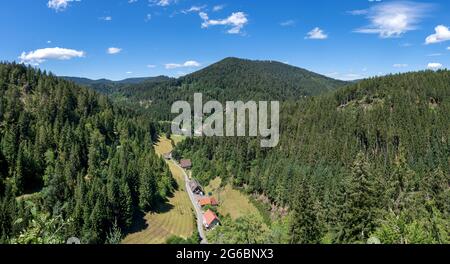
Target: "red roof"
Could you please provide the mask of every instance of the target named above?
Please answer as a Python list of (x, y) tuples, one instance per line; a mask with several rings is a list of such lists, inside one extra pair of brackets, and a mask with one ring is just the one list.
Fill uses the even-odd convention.
[(199, 199), (199, 205), (203, 207), (204, 206), (208, 205), (217, 206), (218, 204), (217, 200), (213, 197), (207, 197)]
[(209, 210), (203, 215), (203, 217), (204, 223), (208, 225), (208, 226), (212, 226), (210, 225), (214, 223), (213, 222), (217, 220), (218, 222), (219, 220), (217, 216), (213, 211)]
[(180, 166), (183, 168), (188, 168), (192, 167), (192, 163), (190, 159), (184, 159), (180, 161)]

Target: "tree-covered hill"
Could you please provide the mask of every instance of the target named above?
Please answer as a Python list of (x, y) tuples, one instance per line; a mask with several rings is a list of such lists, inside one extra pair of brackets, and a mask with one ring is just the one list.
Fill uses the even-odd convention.
[[(189, 139), (180, 145), (174, 155), (193, 159), (193, 174), (204, 184), (218, 176), (251, 194), (265, 195), (277, 206), (290, 208), (290, 217), (283, 228), (276, 226), (261, 242), (288, 243), (314, 243), (318, 242), (351, 243), (364, 243), (371, 237), (384, 243), (450, 243), (450, 71), (428, 71), (395, 75), (364, 80), (330, 93), (298, 101), (284, 103), (281, 110), (281, 140), (279, 146), (273, 149), (260, 149), (259, 139), (239, 138), (211, 138)], [(218, 229), (217, 234), (222, 236), (226, 229)]]
[(134, 78), (130, 78), (118, 81), (114, 81), (106, 79), (93, 80), (88, 78), (72, 77), (62, 76), (61, 78), (66, 80), (71, 81), (77, 84), (91, 88), (101, 93), (111, 95), (109, 94), (122, 93), (127, 96), (130, 96), (134, 93), (140, 92), (133, 89), (133, 85), (139, 84), (152, 85), (158, 84), (164, 82), (170, 81), (171, 78), (164, 76), (150, 77)]
[(348, 83), (336, 80), (299, 68), (278, 62), (272, 61), (254, 61), (235, 58), (227, 58), (199, 71), (177, 79), (166, 79), (158, 78), (154, 80), (137, 83), (116, 84), (112, 86), (107, 83), (91, 84), (90, 86), (100, 92), (108, 94), (123, 101), (123, 96), (136, 105), (143, 106), (156, 117), (166, 120), (172, 120), (173, 116), (169, 113), (172, 103), (179, 100), (191, 101), (195, 92), (203, 93), (205, 101), (211, 99), (223, 102), (229, 100), (235, 101), (240, 100), (284, 100), (297, 100), (306, 96), (312, 96), (331, 91)]
[(154, 152), (151, 139), (156, 137), (156, 127), (150, 120), (116, 106), (105, 96), (44, 72), (22, 65), (1, 63), (0, 69), (0, 243), (64, 243), (68, 237), (79, 237), (84, 242), (94, 243), (117, 242), (121, 232), (127, 230), (132, 224), (133, 215), (141, 210), (151, 210), (157, 202), (165, 198), (173, 189), (171, 176), (164, 162)]
[(227, 58), (204, 69), (181, 78), (182, 83), (194, 85), (206, 93), (215, 94), (209, 89), (217, 89), (216, 93), (222, 93), (226, 100), (258, 100), (262, 99), (269, 100), (291, 100), (307, 96), (317, 95), (334, 89), (347, 83), (333, 79), (296, 67), (274, 61), (256, 61), (234, 58)]

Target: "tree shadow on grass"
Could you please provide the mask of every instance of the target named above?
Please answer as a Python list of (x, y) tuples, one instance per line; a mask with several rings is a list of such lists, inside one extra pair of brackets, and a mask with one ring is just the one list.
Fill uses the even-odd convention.
[(159, 204), (154, 212), (160, 214), (166, 213), (172, 210), (173, 208), (174, 210), (174, 206), (173, 205), (168, 203), (169, 202), (166, 202)]
[(133, 216), (133, 223), (131, 227), (127, 230), (126, 231), (126, 235), (136, 233), (144, 230), (148, 228), (149, 226), (145, 218), (145, 216), (146, 214), (140, 210), (136, 210), (136, 211)]
[(131, 234), (140, 232), (149, 228), (151, 228), (147, 222), (146, 218), (145, 218), (147, 214), (161, 214), (166, 213), (174, 209), (174, 206), (166, 201), (164, 201), (157, 205), (155, 210), (154, 210), (150, 212), (146, 213), (140, 210), (136, 211), (133, 217), (133, 222), (132, 227), (125, 231), (125, 236)]

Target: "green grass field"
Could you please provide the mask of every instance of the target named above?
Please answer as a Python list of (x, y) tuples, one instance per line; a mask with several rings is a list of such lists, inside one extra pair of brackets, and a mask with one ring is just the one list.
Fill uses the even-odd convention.
[[(185, 191), (185, 185), (182, 172), (172, 162), (168, 162), (171, 171), (178, 184), (179, 188), (180, 189), (175, 192), (173, 197), (169, 199), (167, 203), (161, 205), (157, 213), (148, 213), (144, 218), (147, 225), (147, 228), (138, 232), (130, 234), (122, 241), (125, 244), (161, 244), (166, 242), (167, 238), (174, 235), (185, 238), (190, 237), (193, 233), (194, 229), (193, 212), (193, 208), (187, 193)], [(170, 140), (162, 136), (159, 143), (155, 147), (156, 152), (160, 155), (172, 151), (172, 146)]]
[(231, 185), (227, 185), (224, 187), (220, 188), (221, 182), (221, 178), (215, 178), (205, 189), (206, 193), (212, 193), (215, 198), (219, 200), (220, 205), (218, 208), (219, 213), (223, 215), (227, 215), (229, 214), (232, 219), (236, 219), (243, 216), (248, 215), (255, 215), (262, 219), (262, 217), (258, 210), (250, 201), (248, 197), (244, 194), (237, 190), (233, 189)]

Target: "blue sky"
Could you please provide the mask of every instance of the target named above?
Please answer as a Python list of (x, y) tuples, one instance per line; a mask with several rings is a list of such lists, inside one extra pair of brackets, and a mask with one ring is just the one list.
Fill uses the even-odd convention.
[(337, 0), (240, 0), (18, 0), (2, 5), (0, 12), (0, 29), (2, 36), (0, 43), (0, 60), (24, 62), (51, 71), (56, 74), (94, 78), (106, 78), (116, 80), (133, 77), (164, 75), (177, 76), (189, 73), (229, 56), (265, 60), (276, 60), (311, 70), (331, 77), (348, 80), (389, 73), (450, 67), (450, 4), (448, 0), (421, 1)]

